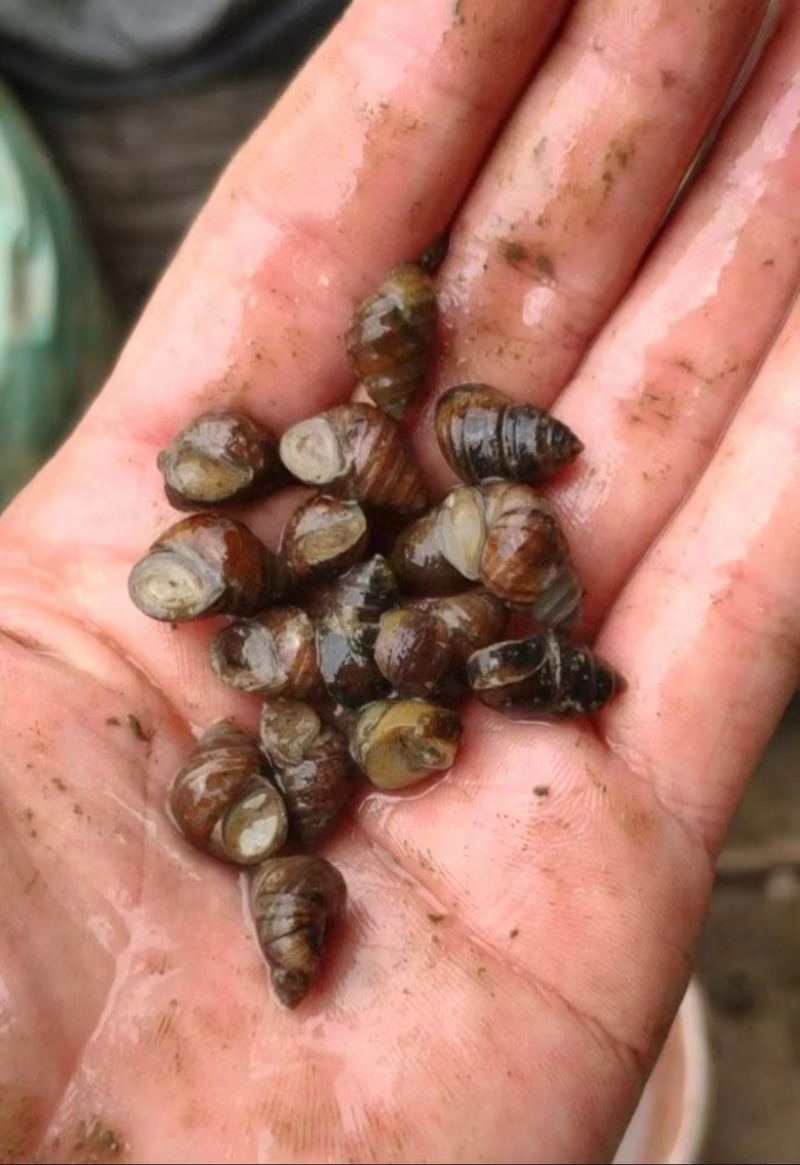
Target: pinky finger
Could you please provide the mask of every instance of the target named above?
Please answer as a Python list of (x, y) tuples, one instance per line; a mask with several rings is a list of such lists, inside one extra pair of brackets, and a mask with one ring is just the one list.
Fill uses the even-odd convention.
[(625, 698), (609, 711), (606, 728), (611, 745), (636, 773), (652, 783), (662, 803), (714, 853), (719, 847), (742, 789), (797, 684), (800, 654), (800, 486), (800, 300), (795, 303), (773, 349), (702, 481), (623, 591), (604, 628), (601, 647), (633, 681)]

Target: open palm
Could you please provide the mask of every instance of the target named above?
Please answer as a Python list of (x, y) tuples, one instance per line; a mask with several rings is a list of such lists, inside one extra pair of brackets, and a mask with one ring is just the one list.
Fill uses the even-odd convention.
[[(107, 387), (74, 437), (0, 522), (0, 699), (3, 848), (0, 854), (0, 1161), (447, 1161), (592, 1161), (611, 1157), (685, 987), (723, 833), (743, 784), (797, 681), (800, 565), (800, 312), (791, 306), (800, 275), (800, 9), (792, 2), (682, 207), (662, 225), (680, 182), (724, 102), (764, 16), (764, 0), (677, 5), (668, 0), (480, 3), (476, 0), (359, 0), (227, 172), (161, 286)], [(278, 429), (345, 397), (351, 388), (342, 336), (355, 303), (451, 224), (450, 254), (438, 277), (446, 337), (435, 385), (481, 379), (555, 411), (582, 437), (587, 451), (553, 491), (587, 592), (584, 631), (630, 683), (594, 725), (519, 725), (478, 707), (467, 710), (461, 763), (420, 797), (365, 796), (325, 850), (348, 878), (351, 905), (319, 986), (294, 1014), (275, 1005), (236, 875), (188, 849), (163, 818), (164, 794), (196, 731), (225, 714), (253, 725), (258, 702), (226, 691), (206, 665), (212, 624), (172, 628), (147, 621), (127, 599), (129, 567), (173, 516), (163, 496), (154, 456), (191, 417), (210, 407), (238, 406)], [(413, 438), (434, 490), (448, 482), (424, 408)], [(247, 514), (262, 535), (275, 539), (285, 512), (275, 503)]]

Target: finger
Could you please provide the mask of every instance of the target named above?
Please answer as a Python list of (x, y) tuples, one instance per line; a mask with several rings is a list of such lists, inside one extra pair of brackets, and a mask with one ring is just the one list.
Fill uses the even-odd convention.
[(332, 401), (351, 381), (341, 338), (354, 302), (373, 289), (393, 262), (415, 256), (448, 222), (472, 180), (485, 151), (555, 29), (566, 4), (512, 2), (486, 7), (473, 2), (358, 0), (227, 171), (150, 306), (103, 402), (104, 416), (126, 426), (129, 436), (162, 443), (180, 424), (209, 404), (239, 405), (279, 427)]
[(800, 581), (800, 458), (800, 405), (796, 386), (800, 365), (800, 302), (796, 302), (773, 350), (702, 481), (619, 598), (601, 639), (633, 680), (629, 694), (606, 718), (610, 744), (690, 834), (715, 854), (745, 782), (798, 682), (800, 659), (800, 617), (796, 598)]
[(625, 290), (755, 38), (766, 7), (762, 2), (681, 5), (644, 0), (622, 5), (580, 4), (515, 114), (460, 214), (441, 284), (451, 335), (442, 371), (443, 384), (459, 380), (488, 380), (546, 405), (575, 368), (589, 341)]
[(770, 45), (707, 168), (648, 261), (633, 289), (601, 334), (580, 371), (558, 401), (558, 413), (584, 440), (587, 448), (571, 474), (555, 487), (579, 575), (586, 585), (584, 632), (590, 636), (634, 567), (705, 468), (729, 418), (740, 401), (788, 309), (800, 281), (800, 208), (795, 194), (800, 176), (800, 8), (795, 4)]

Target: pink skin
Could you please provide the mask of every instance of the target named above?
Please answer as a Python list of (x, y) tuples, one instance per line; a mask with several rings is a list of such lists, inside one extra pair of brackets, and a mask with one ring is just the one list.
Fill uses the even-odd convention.
[[(740, 791), (798, 679), (800, 308), (789, 309), (799, 281), (800, 7), (792, 2), (699, 180), (653, 244), (661, 218), (757, 33), (762, 3), (584, 0), (558, 29), (566, 4), (437, 0), (359, 0), (222, 179), (98, 401), (76, 434), (0, 522), (0, 717), (3, 725), (0, 974), (0, 1161), (107, 1159), (114, 1155), (92, 1121), (111, 1131), (130, 1161), (595, 1161), (611, 1156), (687, 983), (717, 853)], [(280, 428), (349, 393), (342, 334), (354, 305), (397, 260), (419, 251), (454, 216), (451, 254), (439, 277), (448, 334), (435, 387), (482, 376), (563, 415), (587, 444), (582, 460), (553, 487), (587, 588), (586, 629), (631, 684), (593, 725), (527, 726), (472, 708), (457, 769), (417, 797), (366, 796), (327, 849), (350, 885), (350, 909), (317, 988), (294, 1014), (274, 1004), (235, 874), (189, 851), (163, 817), (164, 794), (197, 729), (226, 714), (253, 724), (258, 702), (229, 694), (210, 672), (204, 654), (215, 624), (170, 629), (144, 619), (125, 593), (130, 565), (173, 516), (162, 495), (154, 457), (188, 418), (212, 405), (238, 404)], [(449, 480), (431, 441), (429, 405), (414, 438), (435, 487)], [(253, 524), (274, 539), (281, 520), (266, 513)]]

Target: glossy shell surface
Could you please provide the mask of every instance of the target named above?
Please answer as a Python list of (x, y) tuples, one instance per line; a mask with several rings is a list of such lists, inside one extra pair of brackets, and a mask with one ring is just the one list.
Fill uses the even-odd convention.
[(279, 457), (277, 440), (271, 432), (239, 412), (212, 412), (199, 416), (183, 429), (169, 446), (158, 455), (157, 464), (163, 476), (167, 498), (174, 507), (184, 510), (197, 510), (265, 495), (285, 484), (288, 479)]
[(590, 717), (602, 709), (611, 699), (626, 688), (624, 679), (612, 666), (586, 646), (574, 645), (570, 640), (554, 631), (545, 631), (523, 639), (501, 642), (477, 651), (468, 660), (467, 669), (470, 686), (475, 695), (485, 704), (515, 718), (534, 720)]
[(346, 902), (346, 884), (341, 874), (329, 861), (317, 856), (295, 855), (267, 860), (256, 873), (251, 886), (251, 906), (259, 943), (269, 966), (272, 985), (279, 1002), (292, 1010), (305, 998), (319, 972), (320, 960), (331, 930), (342, 915)]
[(335, 407), (289, 428), (281, 439), (280, 450), (283, 463), (298, 480), (339, 497), (350, 498), (370, 507), (388, 507), (408, 514), (421, 511), (426, 506), (426, 493), (420, 470), (412, 456), (404, 435), (396, 423), (374, 406), (368, 404), (353, 403)]
[(289, 583), (289, 573), (282, 563), (242, 522), (210, 513), (193, 515), (178, 522), (163, 533), (134, 567), (129, 578), (129, 594), (136, 606), (151, 618), (169, 622), (188, 621), (220, 614), (251, 616), (282, 597)]
[(374, 295), (365, 300), (355, 311), (353, 323), (346, 336), (346, 345), (355, 374), (375, 404), (391, 417), (399, 418), (403, 416), (425, 383), (437, 327), (437, 303), (432, 281), (420, 264), (398, 265)]
[(435, 427), (440, 448), (451, 469), (466, 483), (476, 483), (490, 479), (507, 479), (533, 484), (540, 483), (571, 462), (583, 451), (583, 445), (568, 427), (545, 411), (534, 406), (517, 404), (497, 389), (481, 383), (471, 383), (452, 387), (444, 392), (436, 404)]

